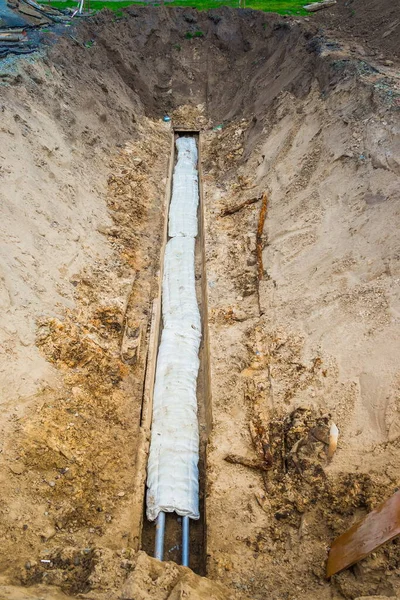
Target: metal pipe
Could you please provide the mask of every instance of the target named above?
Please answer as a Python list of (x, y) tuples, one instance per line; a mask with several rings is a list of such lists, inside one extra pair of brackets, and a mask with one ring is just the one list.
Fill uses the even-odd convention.
[(156, 528), (155, 551), (155, 558), (161, 561), (163, 560), (164, 548), (165, 521), (165, 517), (166, 517), (165, 513), (161, 511), (158, 515), (156, 522)]
[(182, 519), (182, 565), (188, 567), (189, 567), (189, 523), (190, 521), (188, 516), (184, 516)]

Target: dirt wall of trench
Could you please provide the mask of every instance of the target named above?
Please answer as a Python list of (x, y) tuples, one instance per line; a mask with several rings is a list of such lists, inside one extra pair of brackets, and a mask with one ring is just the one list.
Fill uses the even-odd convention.
[[(351, 570), (335, 577), (329, 584), (324, 579), (325, 556), (333, 538), (398, 488), (398, 375), (397, 288), (398, 269), (397, 238), (399, 162), (393, 114), (377, 111), (367, 89), (339, 85), (326, 100), (315, 86), (301, 102), (289, 93), (281, 95), (264, 117), (261, 134), (248, 120), (237, 121), (218, 134), (207, 134), (204, 184), (206, 203), (206, 252), (208, 269), (211, 373), (214, 425), (208, 453), (208, 499), (207, 505), (209, 574), (254, 598), (353, 598), (370, 594), (395, 595), (398, 591), (399, 544), (396, 540)], [(327, 442), (332, 421), (340, 428), (339, 447), (332, 460), (327, 459)], [(264, 205), (266, 216), (263, 230), (261, 278), (257, 251), (259, 218)], [(250, 198), (259, 198), (258, 202), (227, 216), (223, 212)], [(360, 116), (354, 114), (352, 94), (357, 95)]]

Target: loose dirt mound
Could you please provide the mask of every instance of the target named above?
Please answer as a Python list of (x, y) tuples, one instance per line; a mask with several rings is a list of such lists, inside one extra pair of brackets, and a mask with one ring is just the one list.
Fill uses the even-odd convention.
[[(176, 124), (202, 128), (206, 228), (205, 237), (214, 426), (209, 442), (205, 488), (207, 527), (206, 552), (208, 575), (226, 585), (232, 598), (351, 598), (372, 593), (395, 594), (398, 590), (399, 551), (395, 541), (353, 570), (325, 583), (323, 572), (326, 551), (333, 537), (398, 486), (399, 435), (398, 402), (397, 244), (399, 150), (395, 135), (399, 97), (396, 73), (325, 39), (313, 24), (252, 11), (131, 8), (120, 19), (108, 12), (84, 22), (70, 38), (68, 33), (43, 56), (16, 62), (4, 74), (1, 91), (3, 288), (1, 389), (3, 397), (0, 531), (3, 540), (0, 567), (11, 583), (57, 585), (67, 592), (98, 600), (129, 593), (129, 581), (160, 591), (165, 579), (135, 553), (140, 546), (139, 515), (131, 513), (144, 494), (134, 471), (140, 463), (141, 413), (152, 305), (158, 289), (157, 277), (171, 129), (159, 118), (169, 112)], [(340, 428), (339, 448), (331, 463), (326, 456), (326, 431), (332, 419)], [(200, 585), (197, 579), (181, 589), (177, 574), (167, 584), (171, 599)]]
[(323, 25), (329, 33), (340, 39), (342, 37), (361, 45), (368, 54), (388, 60), (395, 60), (400, 58), (399, 40), (400, 30), (400, 11), (399, 3), (395, 0), (381, 0), (377, 2), (373, 0), (338, 0), (337, 4), (329, 10), (322, 11), (315, 16), (315, 22)]

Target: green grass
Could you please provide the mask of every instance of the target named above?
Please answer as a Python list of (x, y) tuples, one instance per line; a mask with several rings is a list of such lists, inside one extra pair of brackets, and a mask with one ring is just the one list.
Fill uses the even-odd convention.
[[(266, 12), (273, 12), (281, 14), (291, 14), (295, 15), (302, 14), (307, 14), (303, 7), (307, 0), (302, 1), (296, 0), (246, 0), (246, 8), (250, 8), (260, 10)], [(171, 2), (165, 2), (166, 6), (185, 6), (197, 8), (199, 10), (206, 10), (223, 6), (228, 6), (237, 8), (239, 4), (239, 0), (174, 0)], [(90, 8), (97, 11), (103, 8), (107, 8), (120, 13), (121, 9), (133, 4), (138, 5), (146, 5), (143, 1), (127, 0), (118, 0), (114, 1), (106, 0), (90, 0)], [(67, 0), (64, 2), (57, 0), (51, 0), (51, 6), (62, 9), (67, 7), (74, 8), (78, 5), (76, 0)], [(48, 4), (48, 1), (42, 0), (43, 4)], [(157, 5), (161, 2), (156, 2)]]
[[(102, 9), (107, 8), (114, 11), (120, 11), (121, 9), (136, 3), (131, 0), (104, 1), (102, 0), (90, 0), (90, 8), (97, 11)], [(49, 5), (55, 8), (61, 9), (68, 8), (77, 8), (78, 0), (65, 0), (67, 1), (51, 0), (49, 3), (48, 0), (39, 0), (39, 2), (45, 5)]]

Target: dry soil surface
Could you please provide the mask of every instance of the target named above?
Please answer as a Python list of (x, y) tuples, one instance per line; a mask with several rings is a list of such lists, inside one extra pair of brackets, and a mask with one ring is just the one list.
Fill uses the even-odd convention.
[[(106, 12), (82, 23), (72, 37), (62, 36), (43, 53), (0, 63), (1, 209), (1, 401), (0, 597), (9, 598), (65, 597), (62, 593), (98, 600), (113, 598), (246, 598), (280, 600), (332, 600), (400, 595), (400, 543), (395, 540), (328, 583), (323, 576), (327, 552), (333, 538), (395, 491), (400, 479), (399, 330), (399, 76), (383, 45), (373, 57), (360, 34), (357, 45), (326, 16), (327, 34), (311, 20), (283, 18), (247, 10), (220, 9), (202, 14), (190, 9), (129, 8), (121, 19)], [(203, 239), (207, 283), (203, 317), (209, 324), (211, 420), (203, 485), (207, 530), (201, 553), (206, 565), (207, 581), (172, 563), (158, 564), (140, 550), (146, 435), (141, 422), (152, 310), (159, 291), (158, 277), (172, 130), (161, 118), (168, 112), (174, 125), (201, 129), (205, 229)], [(338, 449), (330, 460), (326, 454), (332, 422), (340, 429)]]

